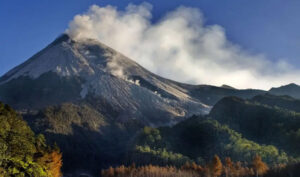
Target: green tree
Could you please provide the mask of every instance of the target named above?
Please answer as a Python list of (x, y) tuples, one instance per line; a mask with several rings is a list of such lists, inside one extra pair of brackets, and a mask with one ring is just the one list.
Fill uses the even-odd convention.
[[(0, 103), (0, 168), (0, 176), (27, 176), (50, 177), (59, 177), (56, 175), (51, 175), (51, 173), (48, 169), (47, 163), (42, 163), (38, 160), (48, 154), (56, 153), (51, 147), (47, 145), (45, 139), (43, 135), (36, 136), (21, 116), (17, 114), (14, 110), (7, 105)], [(53, 160), (57, 161), (58, 158), (61, 162), (61, 157), (57, 156)], [(61, 165), (56, 167), (60, 172)]]

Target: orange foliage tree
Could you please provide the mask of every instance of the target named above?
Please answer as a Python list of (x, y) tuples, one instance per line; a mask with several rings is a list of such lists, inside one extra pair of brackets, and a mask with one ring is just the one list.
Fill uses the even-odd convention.
[(61, 177), (62, 175), (61, 169), (62, 165), (62, 155), (59, 150), (54, 150), (54, 151), (47, 153), (43, 156), (38, 159), (38, 162), (43, 165), (46, 169), (47, 172), (50, 177)]
[(232, 162), (230, 157), (226, 157), (225, 159), (225, 163), (223, 168), (224, 170), (225, 176), (227, 177), (231, 176), (231, 175), (234, 171), (234, 166), (233, 162)]
[(212, 177), (217, 177), (221, 175), (222, 174), (222, 170), (223, 166), (221, 161), (219, 157), (216, 154), (210, 163), (208, 167), (209, 167), (209, 173), (210, 173)]
[(269, 169), (267, 165), (267, 164), (264, 163), (259, 155), (256, 155), (253, 159), (252, 163), (254, 171), (256, 175), (256, 177), (259, 177), (257, 176), (265, 174), (268, 170)]

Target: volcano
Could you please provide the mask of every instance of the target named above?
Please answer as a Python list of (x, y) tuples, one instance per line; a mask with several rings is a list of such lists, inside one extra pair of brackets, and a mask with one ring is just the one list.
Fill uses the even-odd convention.
[(79, 41), (72, 40), (68, 35), (64, 34), (44, 49), (22, 64), (13, 69), (4, 75), (1, 79), (0, 99), (18, 109), (40, 109), (47, 106), (56, 105), (66, 102), (71, 102), (76, 103), (85, 100), (87, 97), (101, 100), (111, 107), (118, 113), (118, 117), (123, 121), (132, 118), (142, 120), (143, 123), (150, 125), (175, 123), (185, 117), (195, 114), (203, 114), (208, 113), (210, 106), (205, 104), (190, 94), (189, 85), (178, 83), (158, 76), (148, 71), (137, 63), (109, 47), (97, 41), (90, 39)]
[(74, 40), (64, 33), (45, 48), (22, 64), (12, 69), (0, 78), (0, 101), (10, 105), (21, 113), (32, 129), (37, 133), (43, 133), (49, 143), (57, 143), (63, 152), (64, 166), (63, 166), (65, 174), (74, 173), (73, 169), (97, 173), (98, 169), (108, 164), (113, 164), (120, 161), (121, 157), (125, 155), (129, 146), (139, 130), (145, 126), (157, 127), (162, 126), (170, 126), (193, 115), (199, 115), (208, 114), (214, 104), (225, 96), (238, 96), (244, 98), (249, 98), (266, 92), (261, 90), (240, 90), (227, 86), (220, 87), (205, 85), (193, 85), (181, 83), (164, 78), (149, 71), (127, 57), (113, 49), (93, 39)]

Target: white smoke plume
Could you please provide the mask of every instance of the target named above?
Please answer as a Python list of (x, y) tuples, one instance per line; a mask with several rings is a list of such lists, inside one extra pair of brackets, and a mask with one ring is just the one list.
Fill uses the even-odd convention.
[(122, 56), (118, 55), (112, 55), (108, 54), (107, 57), (111, 58), (111, 61), (107, 63), (109, 71), (111, 72), (111, 74), (124, 80), (133, 84), (140, 86), (140, 80), (137, 80), (129, 79), (127, 75), (125, 74), (124, 73), (123, 68), (118, 62), (118, 58)]
[(239, 46), (230, 42), (226, 37), (225, 31), (220, 25), (206, 25), (203, 15), (199, 9), (184, 7), (180, 7), (173, 11), (168, 13), (156, 23), (151, 23), (151, 5), (147, 3), (139, 5), (130, 4), (123, 12), (112, 6), (101, 7), (94, 5), (85, 13), (80, 15), (76, 15), (69, 25), (67, 32), (73, 39), (92, 38), (100, 41), (122, 53), (153, 72), (167, 78), (182, 82), (194, 84), (205, 84), (218, 85), (227, 84), (237, 88), (253, 88), (268, 89), (273, 86), (279, 86), (293, 82), (300, 83), (300, 71), (287, 63), (283, 59), (277, 62), (273, 62), (261, 54), (250, 54)]

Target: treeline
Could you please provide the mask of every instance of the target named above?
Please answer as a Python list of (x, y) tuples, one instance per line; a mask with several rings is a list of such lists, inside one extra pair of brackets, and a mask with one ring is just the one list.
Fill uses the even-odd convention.
[(242, 177), (261, 176), (267, 173), (269, 169), (268, 164), (264, 163), (259, 155), (256, 155), (253, 159), (251, 164), (245, 163), (239, 162), (241, 161), (234, 162), (228, 157), (222, 162), (216, 154), (210, 162), (203, 166), (199, 165), (195, 163), (187, 163), (180, 167), (170, 166), (158, 166), (148, 165), (136, 167), (137, 166), (133, 165), (127, 167), (123, 165), (115, 168), (111, 167), (101, 172), (102, 177), (217, 177), (221, 176), (232, 177)]

